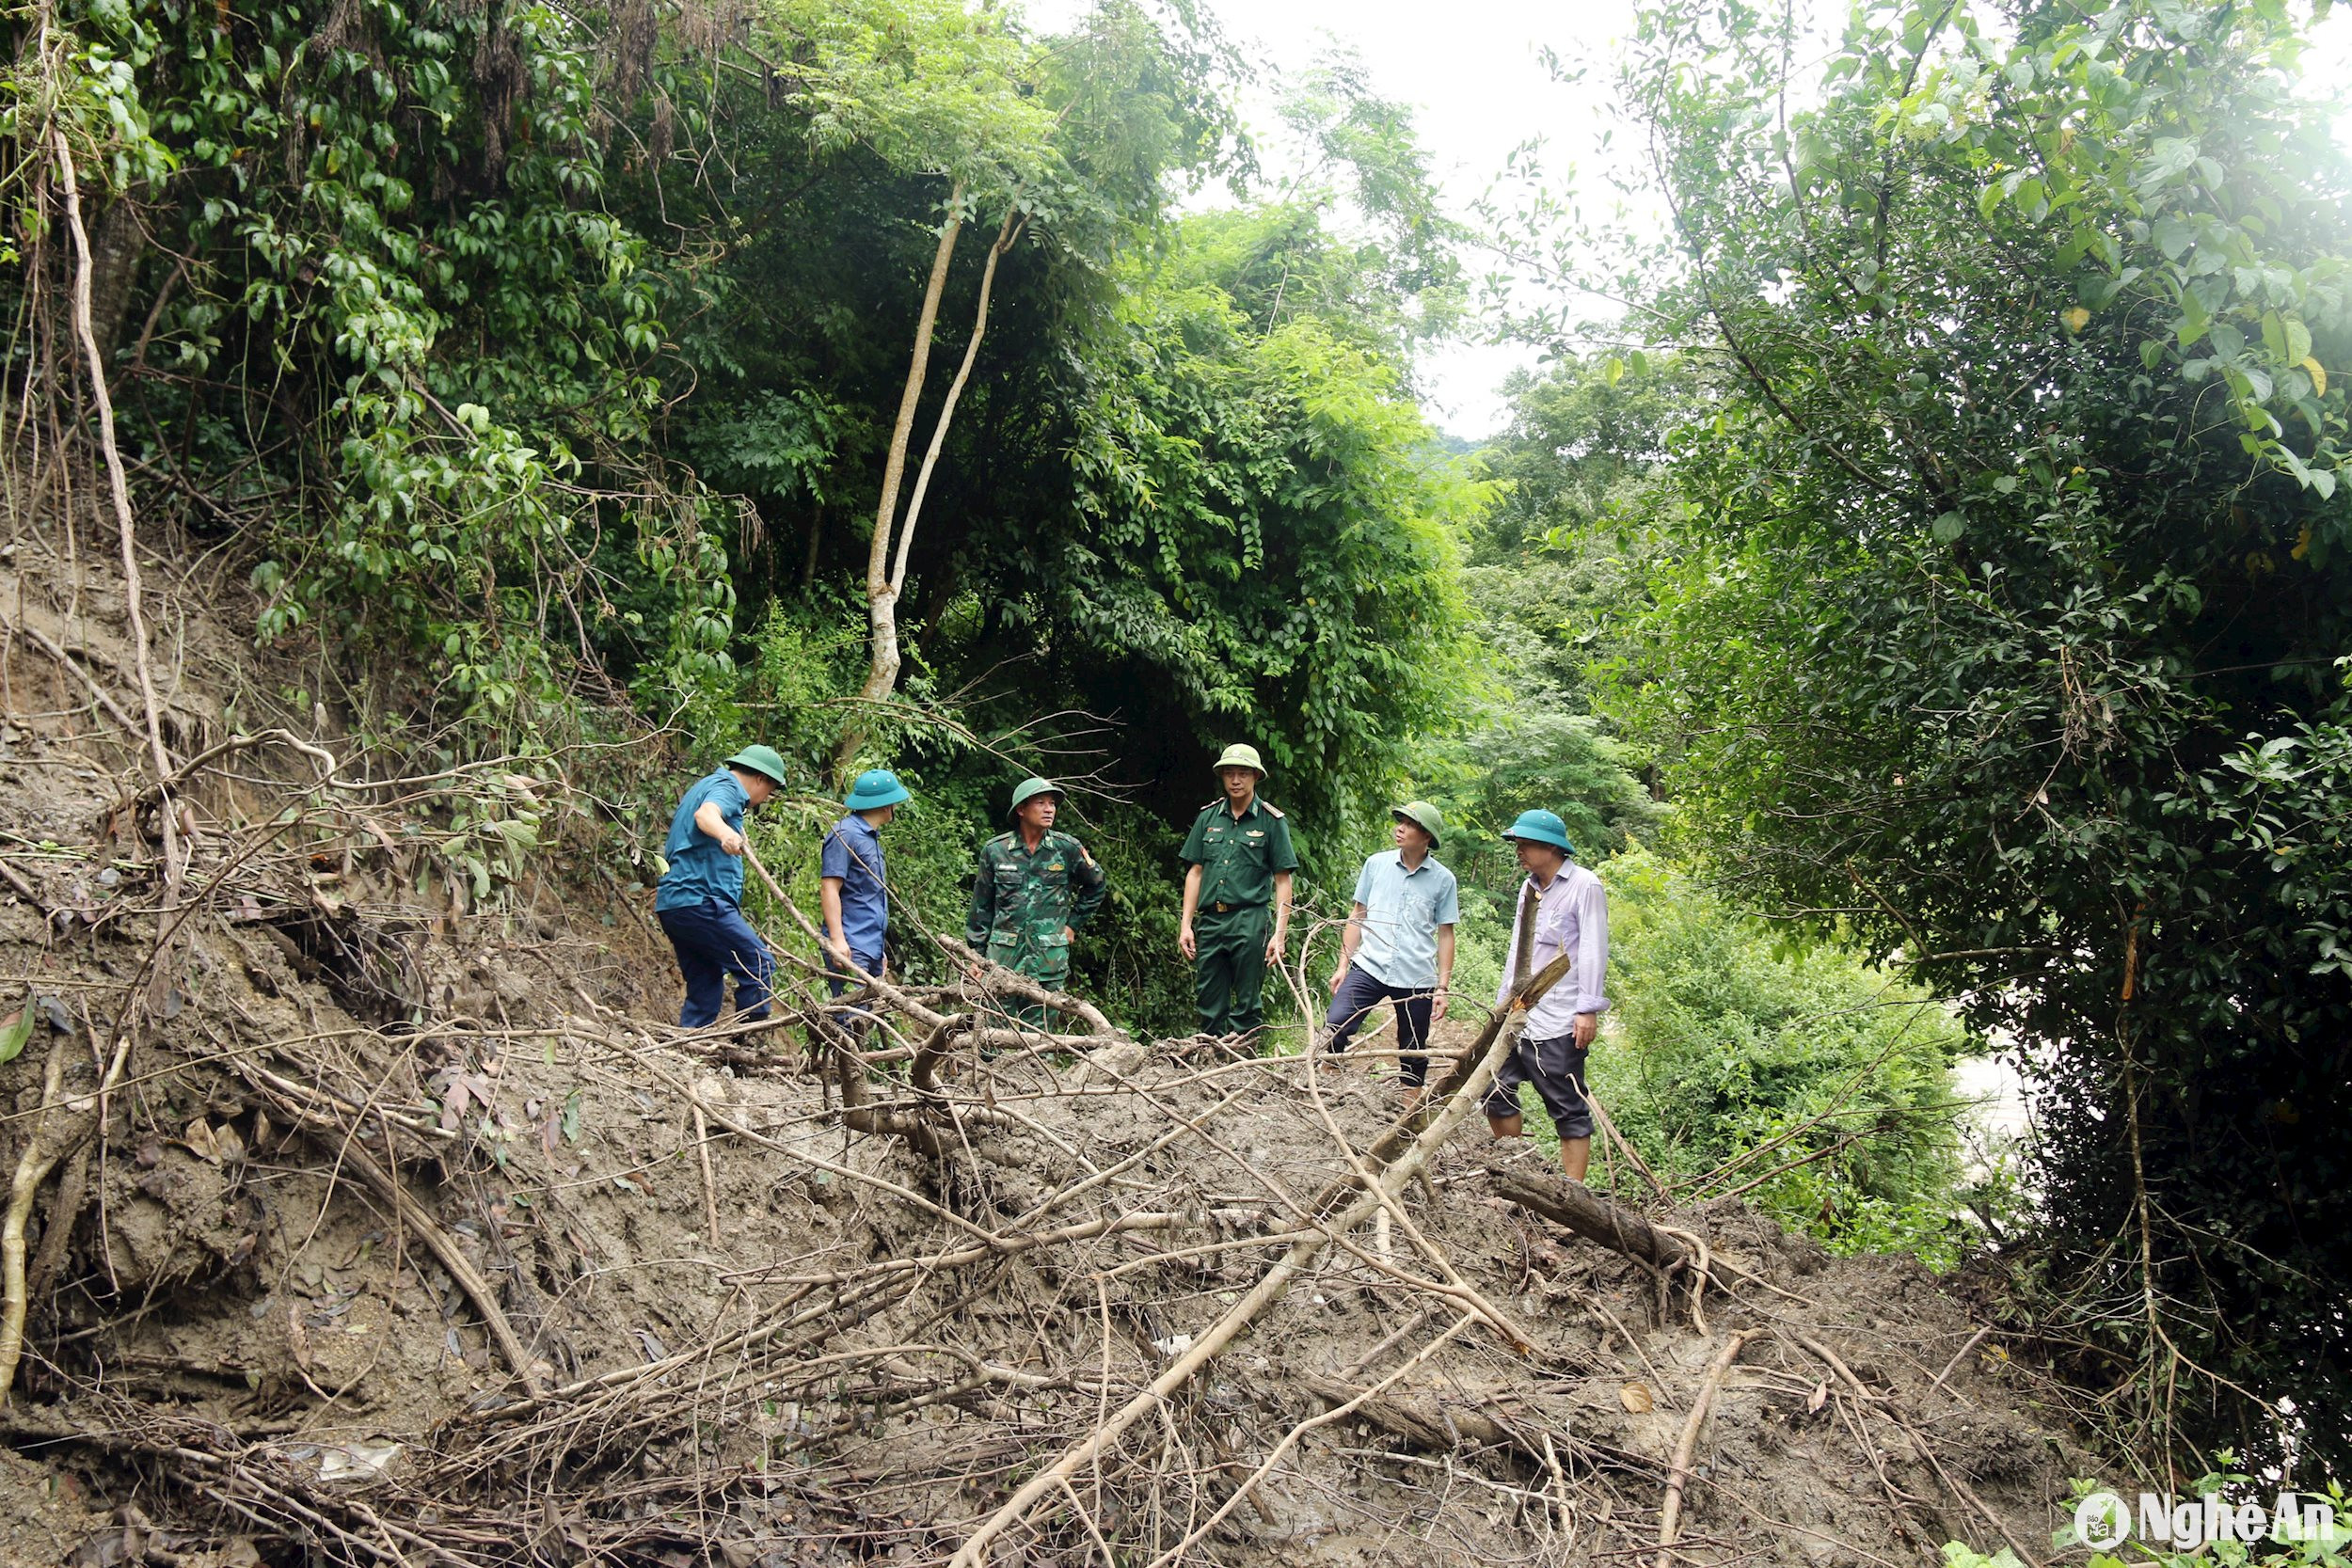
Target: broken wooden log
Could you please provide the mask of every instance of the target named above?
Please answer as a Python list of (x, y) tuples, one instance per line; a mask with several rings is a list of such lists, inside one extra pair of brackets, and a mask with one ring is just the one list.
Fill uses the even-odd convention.
[[(1482, 1403), (1428, 1393), (1393, 1392), (1358, 1402), (1353, 1417), (1419, 1448), (1442, 1454), (1466, 1446), (1513, 1449), (1540, 1465), (1544, 1459), (1539, 1433), (1520, 1431)], [(1310, 1374), (1299, 1379), (1311, 1394), (1336, 1406), (1359, 1400), (1360, 1391), (1338, 1378)]]
[(1637, 1212), (1566, 1179), (1497, 1169), (1489, 1174), (1490, 1188), (1498, 1195), (1597, 1243), (1634, 1258), (1664, 1272), (1678, 1269), (1692, 1258), (1688, 1248)]

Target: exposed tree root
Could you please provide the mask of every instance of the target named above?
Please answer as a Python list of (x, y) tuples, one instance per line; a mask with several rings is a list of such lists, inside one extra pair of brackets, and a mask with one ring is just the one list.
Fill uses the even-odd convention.
[(66, 1043), (61, 1037), (52, 1043), (44, 1069), (40, 1104), (12, 1177), (4, 1221), (0, 1221), (0, 1407), (5, 1409), (22, 1354), (24, 1329), (28, 1307), (26, 1262), (27, 1228), (36, 1194), (64, 1151), (67, 1140), (56, 1130), (60, 1117)]
[(1714, 1358), (1694, 1397), (1673, 1454), (1661, 1513), (1657, 1568), (1671, 1568), (1672, 1551), (1679, 1532), (1684, 1496), (1700, 1434), (1731, 1368), (1744, 1345), (1760, 1331), (1744, 1329), (1734, 1333)]

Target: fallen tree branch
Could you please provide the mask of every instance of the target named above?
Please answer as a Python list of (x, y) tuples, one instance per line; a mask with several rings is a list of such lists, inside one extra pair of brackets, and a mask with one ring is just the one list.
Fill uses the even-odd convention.
[(1079, 998), (1055, 990), (1001, 965), (954, 937), (934, 934), (933, 941), (966, 971), (974, 964), (981, 965), (983, 977), (979, 983), (992, 993), (1008, 993), (1086, 1022), (1090, 1035), (1111, 1037), (1120, 1033), (1100, 1009)]
[(140, 733), (141, 725), (103, 687), (90, 672), (75, 661), (68, 650), (28, 624), (19, 626), (0, 617), (0, 628), (27, 639), (51, 657), (54, 661), (76, 676), (87, 686), (95, 701), (126, 730), (135, 736)]
[(1710, 1409), (1742, 1347), (1761, 1330), (1742, 1330), (1734, 1334), (1712, 1362), (1693, 1402), (1674, 1450), (1661, 1517), (1657, 1568), (1670, 1568), (1674, 1545), (1678, 1533), (1684, 1495), (1698, 1440)]
[(1544, 1458), (1540, 1437), (1521, 1433), (1486, 1411), (1430, 1394), (1376, 1398), (1393, 1379), (1351, 1400), (1349, 1385), (1336, 1378), (1309, 1373), (1300, 1380), (1314, 1396), (1340, 1405), (1385, 1432), (1433, 1452), (1449, 1452), (1466, 1444), (1512, 1449), (1540, 1463)]
[(1462, 1317), (1371, 1387), (1350, 1394), (1343, 1384), (1323, 1378), (1309, 1378), (1308, 1386), (1320, 1397), (1333, 1402), (1331, 1409), (1294, 1425), (1218, 1509), (1175, 1545), (1153, 1560), (1148, 1568), (1168, 1568), (1224, 1521), (1263, 1482), (1286, 1453), (1310, 1432), (1365, 1411), (1386, 1391), (1477, 1321), (1479, 1316), (1472, 1312)]
[(72, 296), (72, 324), (86, 356), (113, 511), (117, 521), (135, 668), (144, 705), (144, 731), (160, 788), (167, 791), (158, 814), (165, 855), (167, 911), (176, 894), (183, 873), (174, 812), (167, 792), (174, 771), (161, 731), (161, 711), (152, 678), (134, 524), (104, 365), (92, 325), (92, 257), (81, 213), (76, 170), (63, 125), (52, 129), (68, 227), (73, 239), (76, 265)]
[[(373, 1192), (395, 1207), (402, 1223), (413, 1229), (472, 1303), (503, 1356), (530, 1396), (537, 1399), (544, 1389), (529, 1354), (497, 1299), (495, 1291), (440, 1224), (354, 1139), (337, 1142), (336, 1150), (345, 1164)], [(280, 1104), (290, 1117), (300, 1116), (302, 1125), (315, 1136), (321, 1132), (317, 1117)]]
[(1891, 1397), (1871, 1393), (1841, 1357), (1818, 1338), (1801, 1334), (1794, 1337), (1797, 1343), (1828, 1365), (1854, 1395), (1861, 1410), (1876, 1402), (1909, 1440), (1915, 1460), (1931, 1470), (1947, 1491), (1991, 1524), (2022, 1563), (2037, 1568), (2041, 1560), (1965, 1481), (1950, 1474), (1923, 1437), (1896, 1406)]
[(1675, 1238), (1635, 1212), (1568, 1180), (1504, 1170), (1490, 1172), (1489, 1182), (1496, 1194), (1591, 1241), (1662, 1270), (1677, 1269), (1689, 1263), (1692, 1254)]
[[(1573, 966), (1573, 956), (1564, 953), (1531, 978), (1505, 1006), (1495, 1010), (1470, 1047), (1457, 1055), (1439, 1081), (1428, 1090), (1417, 1110), (1398, 1117), (1367, 1151), (1366, 1162), (1374, 1167), (1386, 1166), (1425, 1132), (1430, 1105), (1454, 1102), (1471, 1078), (1482, 1077), (1481, 1094), (1502, 1058), (1495, 1054), (1494, 1047), (1508, 1034), (1515, 1046), (1519, 1031), (1523, 1030), (1526, 1010), (1569, 974)], [(1327, 1184), (1310, 1207), (1320, 1214), (1362, 1180), (1353, 1172)]]
[(1588, 1105), (1597, 1122), (1612, 1146), (1627, 1158), (1660, 1200), (1666, 1201), (1669, 1197), (1667, 1187), (1650, 1168), (1639, 1153), (1622, 1134), (1601, 1101), (1592, 1090), (1588, 1082), (1584, 1089)]
[[(992, 1543), (1105, 1449), (1139, 1418), (1156, 1408), (1211, 1361), (1342, 1234), (1360, 1225), (1401, 1190), (1476, 1104), (1524, 1029), (1528, 1007), (1571, 967), (1565, 955), (1529, 983), (1507, 1014), (1499, 1014), (1481, 1037), (1487, 1048), (1480, 1054), (1465, 1053), (1439, 1086), (1442, 1108), (1360, 1196), (1312, 1235), (1297, 1243), (1253, 1288), (1145, 1389), (1021, 1487), (998, 1511), (976, 1528), (953, 1556), (948, 1568), (979, 1568)], [(1374, 1151), (1391, 1141), (1384, 1135)]]

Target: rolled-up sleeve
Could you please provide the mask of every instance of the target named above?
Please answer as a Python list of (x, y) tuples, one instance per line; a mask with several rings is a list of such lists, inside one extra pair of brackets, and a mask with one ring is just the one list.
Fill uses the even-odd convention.
[(1512, 960), (1518, 946), (1519, 920), (1516, 914), (1504, 946), (1502, 972), (1496, 995), (1495, 1006), (1498, 1010), (1506, 1006), (1511, 998), (1518, 978), (1512, 974)]
[(1609, 941), (1606, 887), (1594, 876), (1579, 891), (1575, 909), (1578, 941), (1573, 973), (1578, 990), (1573, 1011), (1599, 1013), (1607, 1008), (1605, 983)]

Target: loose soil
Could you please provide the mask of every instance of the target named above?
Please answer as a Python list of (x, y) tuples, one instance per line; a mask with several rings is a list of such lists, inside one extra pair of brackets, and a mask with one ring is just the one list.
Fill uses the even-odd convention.
[[(0, 1169), (15, 1170), (37, 1125), (72, 1143), (30, 1204), (27, 1347), (0, 1425), (0, 1561), (29, 1564), (574, 1563), (771, 1565), (946, 1560), (1007, 1497), (1177, 1362), (1330, 1208), (1391, 1122), (1396, 1086), (1385, 1062), (1239, 1055), (1215, 1042), (1073, 1034), (985, 1050), (946, 1027), (929, 1094), (910, 1084), (906, 1055), (982, 998), (931, 986), (878, 1007), (861, 1132), (804, 1042), (836, 1037), (803, 965), (787, 1027), (675, 1031), (674, 974), (636, 903), (596, 869), (594, 808), (564, 780), (375, 752), (295, 703), (219, 607), (237, 597), (164, 560), (147, 568), (174, 759), (277, 728), (287, 736), (219, 752), (174, 790), (191, 858), (167, 895), (118, 578), (36, 529), (0, 553), (0, 1017), (29, 1006), (32, 1035), (0, 1074)], [(1677, 1443), (1728, 1337), (1753, 1331), (1694, 1439), (1676, 1561), (1925, 1564), (1947, 1538), (2042, 1558), (2070, 1475), (2091, 1470), (2033, 1378), (1912, 1259), (1835, 1258), (1736, 1202), (1645, 1211), (1707, 1243), (1713, 1283), (1700, 1291), (1497, 1196), (1494, 1172), (1547, 1172), (1533, 1146), (1495, 1149), (1473, 1117), (1377, 1219), (1338, 1238), (1235, 1340), (997, 1539), (995, 1561), (1617, 1562), (1655, 1548)], [(473, 880), (488, 821), (531, 817), (542, 845), (516, 877)], [(99, 1121), (103, 1066), (126, 1037), (133, 1054)], [(1448, 1025), (1447, 1052), (1470, 1045), (1477, 1018)]]

